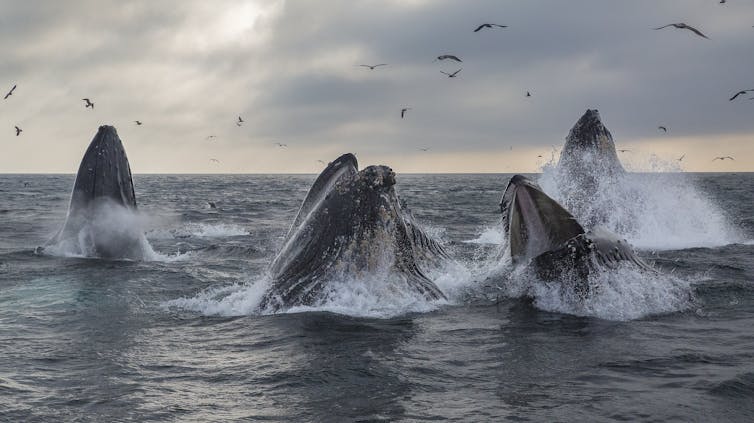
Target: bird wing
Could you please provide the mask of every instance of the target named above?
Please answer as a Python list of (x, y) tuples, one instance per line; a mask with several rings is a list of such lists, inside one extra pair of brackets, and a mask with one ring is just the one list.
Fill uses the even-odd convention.
[(684, 28), (689, 30), (702, 37), (706, 39), (710, 39), (708, 37), (695, 28), (687, 25), (685, 25)]
[(473, 32), (478, 32), (482, 29), (488, 25), (486, 24), (481, 24), (483, 25), (479, 25)]
[(509, 26), (505, 25), (494, 24), (494, 26), (496, 26), (502, 28), (506, 28)]
[(674, 24), (667, 24), (669, 25), (665, 25), (657, 28), (652, 28), (655, 30), (659, 30), (672, 26), (676, 25)]
[(726, 158), (728, 158), (732, 160), (736, 160), (734, 158), (730, 156), (726, 156)]
[(740, 91), (738, 92), (729, 99), (729, 101), (732, 101), (740, 95), (743, 94), (745, 94), (745, 91)]
[(440, 71), (440, 73), (450, 76), (450, 74), (446, 73), (448, 72)]
[(373, 66), (375, 67), (388, 65), (385, 63), (380, 63), (382, 64), (377, 64)]
[(462, 69), (460, 69), (458, 70), (454, 72), (453, 72), (451, 76), (454, 76), (459, 73)]

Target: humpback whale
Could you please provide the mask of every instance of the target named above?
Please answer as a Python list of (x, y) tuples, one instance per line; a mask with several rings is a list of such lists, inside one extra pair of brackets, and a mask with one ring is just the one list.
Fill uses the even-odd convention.
[(652, 270), (652, 268), (638, 257), (626, 240), (601, 227), (586, 230), (569, 211), (544, 193), (536, 183), (521, 175), (515, 175), (511, 179), (503, 195), (500, 205), (504, 229), (507, 235), (513, 265), (530, 265), (541, 280), (562, 280), (569, 279), (575, 283), (573, 287), (580, 295), (587, 295), (591, 289), (588, 283), (588, 275), (595, 270), (615, 268), (623, 264), (634, 265), (641, 269)]
[(86, 151), (80, 164), (72, 192), (66, 221), (59, 231), (44, 247), (54, 246), (67, 252), (88, 257), (143, 259), (146, 240), (135, 219), (137, 205), (130, 167), (123, 145), (114, 127), (102, 125), (99, 129)]
[(445, 299), (444, 293), (423, 273), (426, 266), (440, 263), (448, 257), (443, 247), (420, 229), (410, 213), (400, 201), (395, 192), (395, 173), (388, 166), (370, 166), (360, 171), (354, 154), (344, 154), (327, 166), (314, 182), (290, 228), (281, 249), (270, 266), (271, 286), (260, 304), (261, 309), (275, 309), (304, 305), (317, 305), (326, 301), (332, 283), (375, 274), (388, 274), (383, 280), (378, 281), (392, 291), (401, 290), (419, 295), (430, 300)]
[(589, 172), (605, 170), (614, 173), (622, 173), (624, 170), (618, 157), (612, 135), (601, 121), (598, 110), (588, 109), (571, 129), (567, 137), (558, 166), (572, 171)]

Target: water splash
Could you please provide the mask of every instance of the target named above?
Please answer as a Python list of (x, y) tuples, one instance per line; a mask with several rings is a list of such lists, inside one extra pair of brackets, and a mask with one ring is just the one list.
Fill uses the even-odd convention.
[[(739, 229), (732, 225), (723, 210), (707, 195), (698, 189), (689, 175), (681, 173), (618, 173), (606, 171), (589, 176), (588, 184), (580, 177), (550, 163), (544, 167), (539, 182), (544, 191), (569, 209), (579, 221), (588, 226), (599, 224), (627, 239), (637, 248), (658, 250), (721, 246), (742, 241)], [(677, 163), (667, 161), (664, 167), (661, 160), (653, 156), (646, 162), (650, 169), (671, 171), (679, 169)]]
[(534, 306), (542, 310), (612, 320), (623, 321), (636, 319), (651, 315), (670, 313), (689, 309), (694, 303), (692, 283), (670, 275), (642, 270), (630, 265), (624, 265), (619, 268), (590, 273), (588, 283), (592, 291), (586, 296), (581, 296), (569, 287), (573, 284), (569, 280), (543, 281), (535, 277), (531, 269), (520, 267), (510, 271), (504, 283), (500, 284), (500, 288), (505, 295), (512, 298), (529, 297), (534, 299)]

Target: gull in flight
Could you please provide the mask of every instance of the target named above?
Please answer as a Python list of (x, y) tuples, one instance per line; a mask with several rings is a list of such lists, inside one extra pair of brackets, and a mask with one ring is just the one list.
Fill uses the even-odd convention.
[(682, 156), (677, 159), (677, 161), (681, 162), (679, 161), (681, 161), (685, 158), (685, 154), (682, 155)]
[(236, 125), (240, 127), (245, 121), (243, 120), (241, 116), (238, 116), (238, 122), (237, 120)]
[(215, 139), (216, 137), (216, 135), (210, 135), (205, 138), (208, 140)]
[(723, 161), (727, 159), (734, 160), (736, 160), (733, 157), (729, 156), (722, 156), (720, 157), (716, 157), (712, 160), (713, 162), (719, 159), (719, 160)]
[(401, 118), (403, 119), (405, 114), (408, 110), (412, 110), (411, 109), (410, 107), (405, 107), (407, 108), (402, 108), (401, 111)]
[(665, 132), (666, 134), (668, 130), (667, 129), (665, 126), (658, 126), (658, 130), (661, 130)]
[(279, 147), (283, 148), (287, 147), (287, 144), (285, 144), (278, 142), (273, 143)]
[(697, 35), (706, 39), (710, 39), (708, 37), (701, 32), (695, 28), (688, 25), (684, 23), (673, 23), (671, 24), (665, 25), (661, 27), (655, 28), (654, 29), (656, 30), (660, 30), (671, 26), (675, 28), (681, 29), (685, 29), (689, 30), (693, 32)]
[(208, 161), (218, 163), (219, 165), (220, 161), (218, 159), (212, 158)]
[(485, 23), (480, 25), (472, 32), (478, 32), (483, 29), (486, 28), (491, 28), (495, 27), (502, 28), (506, 28), (509, 26), (505, 25), (494, 24)]
[(462, 69), (459, 69), (452, 73), (448, 73), (443, 71), (440, 71), (441, 73), (446, 75), (450, 78), (454, 78)]
[(94, 103), (89, 100), (91, 99), (85, 98), (81, 99), (86, 102), (85, 107), (86, 108), (90, 108), (94, 109)]
[(138, 120), (133, 121), (135, 122), (137, 126), (141, 126), (142, 124), (142, 122)]
[(16, 131), (16, 136), (19, 136), (20, 134), (23, 130), (18, 127), (19, 126), (14, 126)]
[(622, 153), (628, 152), (632, 151), (628, 149), (619, 149), (621, 150), (617, 150)]
[(377, 67), (384, 66), (388, 65), (385, 63), (382, 63), (373, 65), (361, 64), (357, 66), (369, 68), (370, 70), (374, 70)]
[(16, 85), (14, 85), (10, 90), (4, 97), (4, 99), (6, 99), (13, 94), (14, 90), (16, 89)]
[(455, 55), (445, 54), (437, 57), (438, 58), (434, 61), (440, 61), (448, 59), (453, 60), (458, 62), (462, 62), (462, 60), (456, 56)]

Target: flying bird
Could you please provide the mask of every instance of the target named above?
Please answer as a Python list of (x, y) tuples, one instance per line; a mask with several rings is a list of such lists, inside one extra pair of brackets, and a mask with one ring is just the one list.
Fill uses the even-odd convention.
[(486, 23), (478, 26), (473, 32), (478, 32), (483, 29), (486, 28), (490, 28), (497, 27), (502, 28), (506, 28), (509, 26), (505, 25), (493, 24)]
[(19, 126), (14, 126), (16, 131), (16, 136), (19, 136), (20, 134), (23, 130), (18, 127)]
[(216, 135), (210, 135), (205, 138), (208, 140), (215, 139), (216, 137)]
[(706, 39), (710, 39), (708, 37), (701, 32), (695, 28), (688, 25), (684, 23), (673, 23), (661, 27), (655, 28), (653, 29), (658, 30), (660, 30), (671, 26), (675, 28), (682, 29), (687, 29), (702, 37)]
[(721, 157), (715, 157), (712, 161), (718, 160), (718, 159), (722, 161), (727, 160), (725, 159), (736, 160), (733, 157), (729, 156), (723, 156)]
[(418, 149), (425, 152), (427, 151), (431, 148), (427, 147), (422, 147), (424, 148), (420, 148)]
[(665, 132), (666, 134), (668, 130), (667, 129), (665, 126), (658, 126), (658, 130), (661, 130)]
[(273, 143), (279, 147), (283, 148), (287, 147), (287, 144), (285, 144), (278, 142)]
[(243, 123), (246, 122), (241, 118), (243, 117), (239, 116), (238, 117), (237, 125), (239, 126)]
[(369, 68), (370, 70), (374, 70), (377, 67), (384, 66), (388, 65), (385, 63), (382, 63), (373, 65), (361, 64), (357, 66)]
[(621, 150), (617, 150), (622, 153), (628, 152), (632, 151), (628, 149), (619, 149)]
[(89, 100), (91, 99), (85, 98), (81, 99), (86, 102), (85, 107), (86, 108), (94, 108), (94, 103)]
[(682, 156), (677, 159), (677, 161), (681, 162), (679, 161), (681, 161), (685, 158), (685, 154), (682, 155)]
[(218, 159), (212, 158), (208, 161), (218, 163), (219, 165), (220, 161)]
[(453, 60), (458, 62), (462, 62), (462, 60), (456, 56), (455, 55), (445, 54), (446, 55), (441, 55), (437, 57), (436, 61), (438, 60), (440, 61), (448, 59)]
[(401, 118), (403, 119), (405, 114), (408, 110), (412, 110), (411, 109), (410, 107), (405, 107), (407, 108), (402, 108), (401, 111)]
[(526, 97), (531, 97), (531, 95), (529, 91), (526, 92)]
[(441, 73), (446, 75), (450, 78), (455, 78), (456, 76), (462, 69), (459, 69), (452, 73), (448, 73), (443, 71), (440, 71)]
[(4, 97), (4, 99), (6, 99), (13, 94), (14, 90), (15, 90), (17, 85), (14, 85), (10, 90)]
[(747, 92), (754, 91), (754, 89), (746, 89), (748, 90), (743, 90), (739, 91), (736, 93), (730, 98), (729, 97), (729, 101), (733, 101), (735, 99), (740, 95), (746, 94)]
[(323, 160), (317, 160), (317, 162), (323, 164), (323, 165), (326, 164)]
[(137, 126), (141, 126), (142, 124), (142, 122), (138, 120), (136, 120), (134, 121)]

